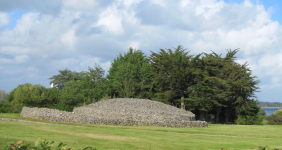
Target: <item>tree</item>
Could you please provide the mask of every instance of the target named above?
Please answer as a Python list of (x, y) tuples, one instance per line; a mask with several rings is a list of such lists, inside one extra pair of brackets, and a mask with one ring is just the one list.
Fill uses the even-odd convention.
[(262, 117), (266, 117), (267, 114), (266, 113), (264, 109), (260, 108), (259, 113), (257, 114), (264, 116)]
[(96, 63), (94, 68), (89, 67), (88, 70), (80, 80), (72, 80), (66, 83), (65, 84), (63, 89), (60, 94), (60, 96), (59, 109), (68, 111), (72, 111), (74, 107), (81, 106), (82, 104), (84, 105), (97, 101), (103, 97), (103, 96), (106, 92), (106, 86), (107, 82), (104, 77), (104, 70), (98, 65)]
[(148, 60), (142, 51), (138, 50), (134, 50), (131, 48), (129, 48), (128, 52), (123, 55), (121, 54), (112, 62), (107, 79), (109, 80), (108, 84), (109, 86), (108, 91), (110, 95), (114, 97), (135, 98), (150, 98), (151, 96), (150, 90), (150, 86), (151, 67)]
[(59, 74), (58, 75), (54, 75), (51, 77), (47, 79), (51, 80), (50, 83), (51, 84), (55, 85), (53, 86), (60, 90), (61, 92), (62, 90), (67, 82), (73, 80), (82, 80), (80, 79), (84, 76), (84, 72), (79, 72), (71, 71), (67, 69), (63, 70), (59, 70)]
[(57, 107), (59, 108), (57, 109), (68, 111), (72, 111), (74, 107), (80, 106), (82, 105), (84, 100), (82, 99), (84, 98), (82, 93), (81, 90), (83, 90), (79, 87), (81, 87), (81, 81), (79, 80), (72, 80), (66, 83), (65, 84), (63, 89), (60, 93), (59, 98), (60, 100)]
[(42, 101), (40, 105), (40, 107), (53, 108), (55, 108), (59, 101), (59, 93), (58, 89), (54, 88), (45, 88), (43, 91), (42, 96), (41, 94)]
[(152, 75), (152, 85), (157, 93), (160, 93), (165, 95), (167, 99), (170, 99), (172, 103), (178, 103), (174, 100), (176, 95), (181, 97), (181, 108), (185, 110), (184, 99), (185, 95), (187, 95), (187, 90), (192, 83), (193, 81), (192, 79), (190, 62), (192, 57), (192, 55), (188, 55), (190, 51), (186, 51), (182, 46), (179, 46), (173, 50), (171, 49), (167, 49), (167, 51), (161, 48), (159, 53), (155, 53), (151, 51), (150, 61), (153, 68)]
[(226, 64), (228, 64), (228, 59), (221, 58), (221, 56), (213, 52), (210, 54), (203, 53), (203, 56), (199, 55), (193, 59), (192, 64), (195, 71), (193, 73), (193, 79), (195, 84), (191, 85), (189, 89), (188, 88), (189, 98), (184, 99), (188, 102), (188, 109), (199, 113), (199, 120), (207, 120), (207, 113), (214, 110), (215, 116), (215, 122), (218, 122), (219, 117), (219, 113), (224, 105), (223, 103), (227, 100), (226, 94), (228, 93), (226, 81), (224, 79)]
[(13, 97), (15, 98), (12, 101), (13, 103), (18, 104), (23, 104), (25, 106), (40, 107), (41, 103), (43, 99), (42, 100), (42, 95), (45, 89), (46, 88), (38, 84), (34, 85), (27, 83), (26, 84), (20, 85), (18, 86), (14, 92)]
[(9, 95), (5, 90), (1, 90), (0, 88), (0, 102), (2, 102), (6, 101), (6, 99)]

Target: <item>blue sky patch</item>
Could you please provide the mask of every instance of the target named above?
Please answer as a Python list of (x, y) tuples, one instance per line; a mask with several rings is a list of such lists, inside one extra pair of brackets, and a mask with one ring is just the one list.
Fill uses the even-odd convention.
[(8, 29), (12, 30), (16, 27), (17, 23), (17, 20), (21, 19), (23, 15), (27, 13), (27, 11), (19, 10), (18, 11), (17, 9), (9, 13), (10, 20), (10, 24), (8, 25), (7, 26)]

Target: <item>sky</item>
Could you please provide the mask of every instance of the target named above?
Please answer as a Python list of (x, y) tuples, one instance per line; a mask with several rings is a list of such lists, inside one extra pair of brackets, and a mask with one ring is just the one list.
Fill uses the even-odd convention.
[(282, 0), (276, 0), (158, 0), (40, 0), (0, 0), (0, 89), (10, 92), (14, 88), (23, 83), (40, 84), (46, 87), (50, 87), (48, 78), (67, 68), (73, 71), (87, 71), (88, 66), (93, 67), (97, 63), (106, 71), (110, 68), (112, 60), (116, 58), (120, 53), (125, 53), (130, 47), (141, 50), (147, 55), (152, 51), (157, 52), (161, 49), (173, 48), (181, 45), (194, 55), (204, 52), (214, 52), (225, 55), (227, 50), (241, 49), (236, 56), (239, 63), (248, 63), (253, 75), (260, 81), (260, 92), (256, 93), (258, 101), (273, 102), (282, 102), (282, 16)]

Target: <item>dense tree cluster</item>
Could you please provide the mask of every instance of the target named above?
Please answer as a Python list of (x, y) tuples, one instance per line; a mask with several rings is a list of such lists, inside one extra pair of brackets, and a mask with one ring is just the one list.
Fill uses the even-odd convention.
[(260, 107), (282, 107), (282, 103), (280, 102), (262, 102), (260, 101), (258, 105)]
[(113, 61), (106, 77), (105, 72), (98, 64), (93, 68), (89, 67), (88, 71), (82, 72), (74, 72), (67, 69), (63, 70), (59, 70), (59, 74), (49, 78), (54, 87), (50, 89), (37, 85), (26, 84), (20, 85), (9, 93), (11, 94), (5, 99), (12, 103), (24, 106), (30, 106), (56, 108), (70, 111), (75, 107), (95, 102), (105, 98), (112, 98), (116, 97), (129, 98), (143, 98), (158, 101), (191, 111), (196, 114), (197, 119), (202, 120), (212, 120), (216, 123), (223, 122), (233, 122), (239, 119), (244, 124), (256, 124), (261, 117), (258, 114), (259, 108), (255, 99), (255, 93), (259, 89), (258, 86), (259, 81), (252, 74), (247, 64), (240, 64), (235, 61), (235, 56), (238, 50), (228, 50), (224, 57), (214, 52), (195, 55), (190, 55), (188, 51), (179, 45), (178, 47), (171, 49), (162, 49), (158, 52), (151, 52), (151, 56), (147, 56), (141, 51), (130, 48), (127, 53), (121, 54)]

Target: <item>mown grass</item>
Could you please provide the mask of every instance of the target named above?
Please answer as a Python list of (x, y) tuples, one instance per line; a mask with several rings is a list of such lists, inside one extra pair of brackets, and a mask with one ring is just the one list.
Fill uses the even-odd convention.
[[(133, 149), (152, 150), (190, 149), (195, 150), (199, 149), (206, 150), (210, 150), (214, 149), (219, 150), (222, 148), (230, 150), (235, 149), (245, 150), (246, 149), (258, 149), (258, 146), (264, 146), (269, 145), (276, 148), (282, 148), (282, 133), (282, 126), (276, 125), (251, 125), (247, 126), (243, 125), (220, 125), (212, 124), (207, 128), (178, 128), (156, 127), (124, 126), (97, 125), (85, 124), (59, 123), (62, 125), (39, 124), (23, 123), (7, 121), (0, 121), (0, 145), (7, 144), (7, 143), (22, 140), (30, 141), (35, 141), (39, 138), (46, 139), (52, 141), (61, 142), (65, 143), (74, 150), (89, 146), (93, 146), (100, 150), (115, 149), (129, 150)], [(25, 118), (20, 117), (19, 114), (0, 114), (0, 118), (11, 118), (32, 121), (48, 123), (48, 121), (43, 121), (35, 119)], [(61, 126), (63, 125), (72, 125), (70, 126)]]

